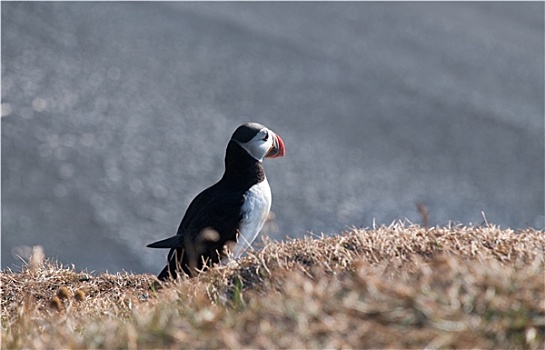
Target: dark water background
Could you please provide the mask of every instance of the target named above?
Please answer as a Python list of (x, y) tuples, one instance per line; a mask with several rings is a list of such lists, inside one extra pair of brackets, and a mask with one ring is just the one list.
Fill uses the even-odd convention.
[(430, 212), (431, 224), (447, 224), (449, 220), (480, 225), (483, 210), (490, 222), (514, 228), (544, 225), (544, 3), (521, 3), (385, 3), (158, 3), (2, 2), (2, 10), (2, 185), (2, 269), (19, 264), (15, 254), (25, 255), (31, 245), (43, 245), (46, 255), (79, 269), (157, 273), (162, 266), (166, 252), (144, 248), (145, 244), (173, 234), (191, 198), (221, 177), (225, 147), (231, 133), (242, 121), (259, 121), (281, 134), (287, 148), (287, 158), (267, 160), (265, 166), (273, 192), (274, 223), (264, 233), (276, 239), (301, 236), (308, 230), (330, 234), (352, 226), (366, 227), (405, 218), (420, 223), (416, 204), (422, 201)]

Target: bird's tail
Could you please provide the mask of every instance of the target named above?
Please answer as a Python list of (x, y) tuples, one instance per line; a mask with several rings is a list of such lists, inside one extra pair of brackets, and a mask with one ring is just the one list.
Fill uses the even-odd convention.
[(173, 248), (180, 247), (181, 245), (181, 236), (179, 235), (175, 235), (173, 236), (147, 245), (147, 247), (154, 248)]

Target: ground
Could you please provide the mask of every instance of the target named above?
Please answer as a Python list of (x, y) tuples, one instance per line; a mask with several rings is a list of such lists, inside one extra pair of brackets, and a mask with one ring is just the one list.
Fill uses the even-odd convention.
[(502, 229), (493, 225), (479, 226), (424, 227), (396, 222), (391, 225), (365, 229), (354, 229), (329, 237), (311, 237), (283, 242), (266, 242), (264, 246), (250, 253), (235, 266), (217, 266), (192, 279), (182, 279), (163, 285), (157, 284), (154, 276), (120, 273), (115, 275), (80, 272), (40, 257), (39, 250), (21, 272), (2, 271), (2, 341), (5, 348), (327, 348), (543, 348), (545, 344), (544, 233), (530, 228), (517, 231)]

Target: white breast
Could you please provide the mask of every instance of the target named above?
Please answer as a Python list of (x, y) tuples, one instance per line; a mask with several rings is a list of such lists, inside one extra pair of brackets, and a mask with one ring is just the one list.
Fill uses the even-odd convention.
[(245, 194), (245, 201), (242, 208), (243, 217), (239, 229), (238, 242), (233, 252), (233, 257), (236, 259), (252, 244), (261, 230), (269, 214), (272, 201), (272, 194), (266, 178), (265, 180), (251, 187)]

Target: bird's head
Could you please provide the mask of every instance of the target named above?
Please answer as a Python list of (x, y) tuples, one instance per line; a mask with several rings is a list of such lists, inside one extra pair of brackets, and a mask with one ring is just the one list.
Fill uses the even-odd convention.
[(251, 156), (255, 159), (261, 161), (265, 158), (272, 158), (283, 157), (285, 154), (285, 147), (283, 142), (279, 135), (261, 124), (255, 123), (247, 123), (238, 127), (230, 139), (237, 143)]

